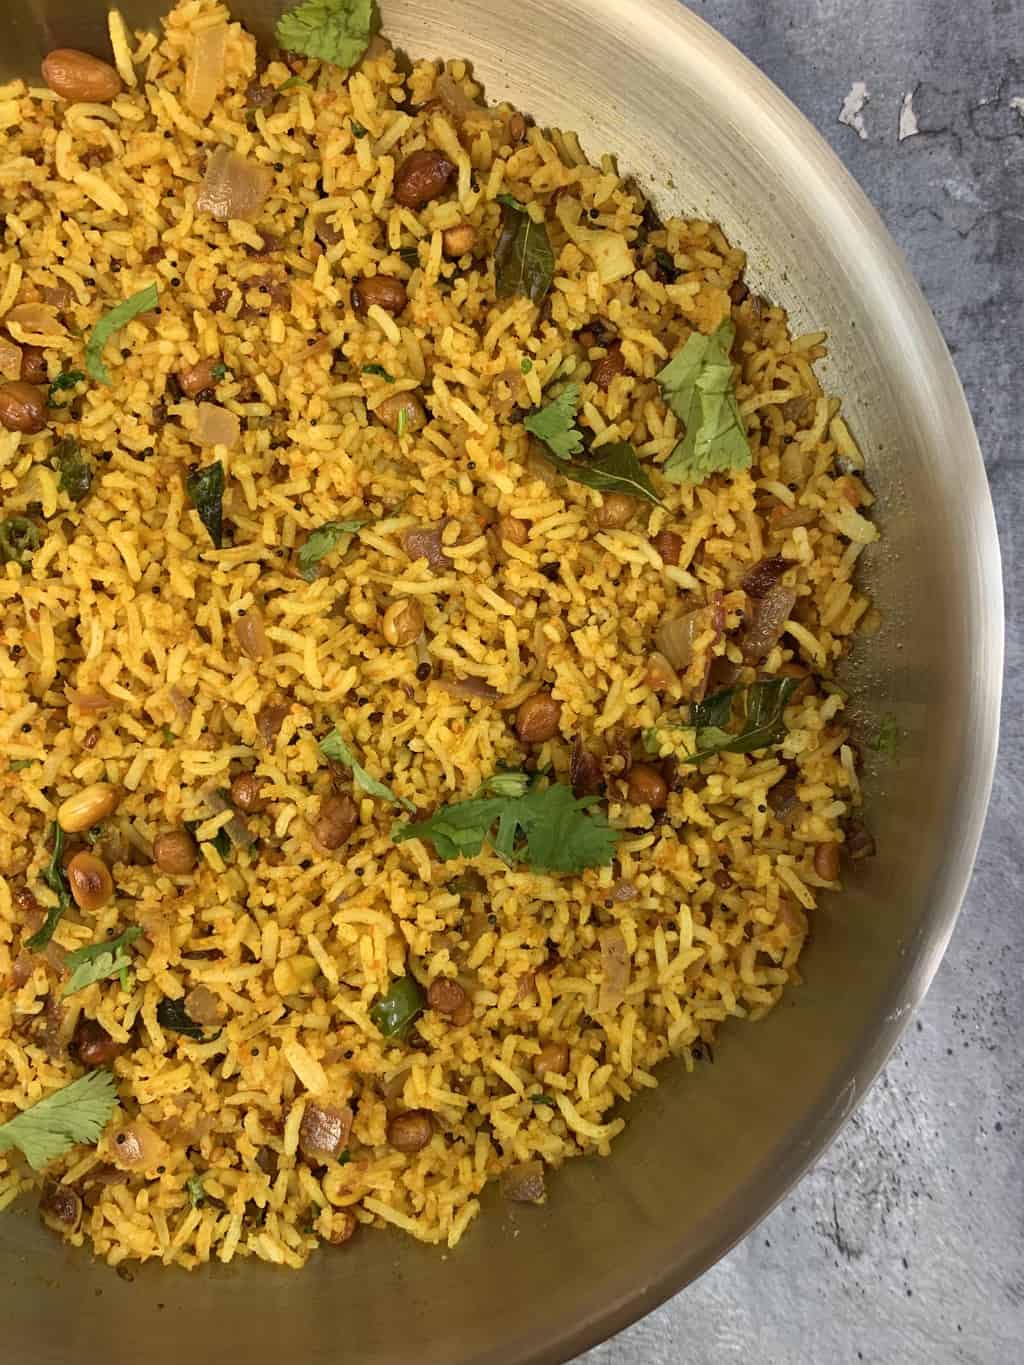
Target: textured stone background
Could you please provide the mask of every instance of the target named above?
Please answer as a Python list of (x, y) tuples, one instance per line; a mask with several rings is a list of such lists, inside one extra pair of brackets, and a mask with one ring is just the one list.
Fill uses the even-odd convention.
[[(1024, 380), (1024, 0), (689, 0), (690, 6), (763, 68), (826, 136), (875, 203), (922, 283), (955, 357), (979, 431), (999, 520), (1008, 608), (1008, 646), (1000, 770), (973, 884), (950, 951), (916, 1020), (869, 1097), (819, 1164), (764, 1223), (702, 1280), (636, 1326), (586, 1355), (588, 1365), (859, 1365), (1020, 1365), (1024, 1360), (1024, 893), (1020, 870), (1024, 847), (1024, 747), (1021, 606), (1024, 461), (1020, 437)], [(854, 81), (868, 85), (864, 141), (837, 116)], [(899, 142), (899, 111), (911, 91), (921, 133)]]

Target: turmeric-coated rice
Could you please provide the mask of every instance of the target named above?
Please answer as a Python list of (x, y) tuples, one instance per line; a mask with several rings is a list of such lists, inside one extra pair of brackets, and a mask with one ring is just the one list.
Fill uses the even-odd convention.
[[(289, 53), (266, 56), (216, 0), (184, 0), (157, 33), (131, 34), (110, 14), (112, 94), (70, 100), (32, 78), (0, 86), (0, 519), (0, 1142), (0, 1207), (35, 1189), (48, 1223), (113, 1264), (153, 1258), (186, 1267), (248, 1255), (297, 1269), (317, 1246), (387, 1222), (424, 1241), (456, 1246), (496, 1177), (510, 1199), (560, 1198), (545, 1171), (576, 1155), (608, 1156), (632, 1097), (670, 1056), (693, 1072), (728, 1018), (760, 1019), (792, 983), (821, 891), (839, 886), (839, 850), (865, 853), (856, 758), (832, 672), (856, 632), (871, 633), (879, 617), (853, 581), (860, 551), (876, 537), (858, 447), (814, 373), (824, 335), (790, 336), (785, 315), (743, 284), (744, 257), (710, 222), (660, 219), (608, 156), (589, 162), (573, 135), (543, 131), (511, 108), (486, 109), (463, 62), (403, 64), (380, 37), (351, 71)], [(656, 377), (692, 337), (725, 336), (734, 326), (729, 383), (750, 447), (750, 464), (675, 483), (662, 472), (686, 433)], [(3, 1125), (88, 1073), (109, 1070), (118, 1100), (96, 1143), (69, 1132), (62, 1156), (33, 1163)], [(540, 817), (528, 843), (448, 858), (438, 822), (458, 802), (564, 800), (565, 826)], [(577, 467), (628, 443), (654, 496), (581, 483), (523, 421), (563, 395), (576, 394)], [(549, 289), (498, 293), (498, 240), (523, 212), (545, 226), (555, 262)], [(754, 748), (731, 742), (760, 684), (782, 706)], [(153, 284), (153, 300), (97, 342), (96, 324)], [(424, 200), (408, 184), (412, 154), (447, 178)], [(67, 955), (118, 938), (112, 959)]]

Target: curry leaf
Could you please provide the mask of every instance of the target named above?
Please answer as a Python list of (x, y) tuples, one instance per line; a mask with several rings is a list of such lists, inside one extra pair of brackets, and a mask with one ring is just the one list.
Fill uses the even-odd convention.
[(729, 355), (736, 330), (730, 321), (724, 321), (710, 337), (694, 332), (681, 350), (657, 376), (665, 401), (685, 426), (685, 435), (672, 452), (662, 469), (664, 476), (674, 483), (701, 483), (714, 472), (749, 469), (752, 461), (750, 446), (733, 387), (733, 366)]
[[(692, 704), (686, 724), (675, 723), (667, 728), (694, 731), (696, 748), (692, 754), (678, 756), (682, 763), (695, 764), (719, 753), (749, 753), (769, 747), (780, 739), (784, 726), (784, 710), (802, 679), (790, 677), (777, 677), (758, 680), (745, 688), (730, 688), (715, 694), (701, 702)], [(657, 726), (643, 732), (644, 749), (655, 755), (661, 747)]]
[(151, 283), (110, 310), (95, 326), (85, 349), (86, 370), (92, 379), (109, 386), (112, 382), (112, 378), (102, 359), (103, 350), (108, 340), (128, 322), (143, 313), (151, 311), (158, 306), (159, 297), (156, 283)]
[(53, 849), (50, 862), (43, 874), (43, 879), (57, 897), (57, 904), (48, 910), (44, 923), (37, 932), (25, 940), (25, 947), (31, 951), (40, 951), (48, 945), (59, 922), (72, 903), (69, 885), (63, 867), (64, 833), (59, 823), (53, 822)]
[(54, 464), (60, 474), (59, 487), (61, 491), (67, 492), (72, 501), (81, 502), (89, 492), (92, 481), (92, 471), (90, 465), (83, 457), (76, 441), (69, 437), (59, 441), (54, 449), (53, 456)]
[(579, 403), (579, 386), (570, 383), (555, 400), (528, 415), (523, 422), (525, 429), (540, 440), (545, 448), (544, 453), (559, 472), (575, 482), (602, 492), (618, 492), (656, 504), (659, 500), (648, 476), (640, 464), (633, 447), (627, 443), (615, 443), (600, 447), (587, 460), (571, 459), (583, 450), (583, 435), (575, 423), (575, 413)]
[(310, 83), (301, 77), (297, 76), (291, 76), (284, 81), (277, 89), (279, 94), (295, 88), (311, 88)]
[(500, 299), (522, 294), (538, 306), (542, 303), (551, 286), (554, 274), (555, 258), (544, 223), (534, 221), (524, 207), (508, 196), (503, 196), (502, 224), (495, 252), (495, 275), (496, 293)]
[(362, 367), (361, 373), (365, 375), (371, 375), (379, 377), (388, 383), (395, 383), (394, 377), (381, 365), (376, 363), (371, 363)]
[(210, 465), (196, 470), (187, 477), (186, 484), (187, 493), (208, 533), (215, 548), (220, 549), (222, 545), (222, 511), (225, 482), (223, 466), (219, 460)]
[[(183, 1000), (175, 1000), (165, 997), (159, 1002), (156, 1012), (157, 1020), (161, 1027), (197, 1041), (204, 1041), (203, 1027), (188, 1016)], [(218, 1029), (207, 1041), (211, 1042), (221, 1035)]]
[(599, 491), (618, 492), (659, 505), (661, 505), (648, 476), (640, 464), (632, 445), (625, 443), (615, 443), (599, 447), (588, 461), (554, 461), (557, 468), (572, 480)]
[(351, 770), (356, 785), (369, 795), (395, 804), (399, 804), (412, 813), (416, 807), (407, 800), (396, 795), (390, 787), (372, 777), (366, 769), (359, 764), (352, 751), (335, 728), (330, 731), (320, 743), (319, 748), (326, 758), (341, 763)]
[(310, 534), (298, 554), (298, 566), (303, 578), (310, 582), (317, 578), (319, 571), (318, 566), (321, 559), (334, 550), (343, 536), (354, 533), (370, 523), (365, 518), (326, 522)]
[(375, 25), (375, 8), (373, 0), (306, 0), (301, 4), (282, 15), (277, 24), (275, 32), (278, 44), (285, 50), (320, 59), (343, 68), (351, 68), (362, 58), (369, 44)]

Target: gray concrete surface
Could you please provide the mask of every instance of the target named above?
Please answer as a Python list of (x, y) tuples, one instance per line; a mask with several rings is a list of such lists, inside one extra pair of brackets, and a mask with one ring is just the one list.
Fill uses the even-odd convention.
[[(1020, 430), (1024, 402), (1024, 0), (690, 0), (690, 5), (762, 67), (824, 133), (878, 207), (926, 291), (959, 366), (984, 451), (1000, 527), (1008, 608), (1008, 651), (1000, 768), (976, 873), (952, 946), (921, 1011), (867, 1100), (820, 1163), (765, 1222), (702, 1280), (642, 1322), (585, 1356), (586, 1365), (909, 1365), (1022, 1365), (1024, 1354), (1024, 884), (1024, 749), (1022, 647), (1024, 464)], [(870, 98), (863, 111), (866, 139), (837, 120), (853, 82), (865, 81)], [(921, 132), (899, 142), (899, 113), (909, 92)]]

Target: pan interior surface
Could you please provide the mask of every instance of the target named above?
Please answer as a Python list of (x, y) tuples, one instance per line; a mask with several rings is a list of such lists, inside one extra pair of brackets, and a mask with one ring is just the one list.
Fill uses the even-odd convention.
[[(0, 1224), (5, 1359), (35, 1365), (72, 1359), (90, 1365), (136, 1349), (153, 1365), (185, 1360), (445, 1363), (563, 1359), (631, 1321), (706, 1268), (763, 1216), (825, 1145), (877, 1072), (939, 963), (970, 873), (992, 780), (1001, 672), (1001, 599), (994, 522), (978, 447), (955, 373), (930, 313), (872, 210), (821, 140), (765, 78), (674, 0), (522, 0), (512, 7), (494, 0), (384, 0), (387, 35), (413, 55), (466, 56), (492, 99), (508, 99), (546, 124), (577, 130), (588, 153), (612, 152), (663, 210), (714, 218), (750, 257), (750, 284), (790, 310), (795, 330), (826, 329), (832, 354), (825, 374), (865, 452), (883, 542), (865, 557), (867, 578), (886, 621), (879, 636), (859, 645), (845, 676), (865, 722), (891, 711), (906, 736), (896, 759), (867, 777), (868, 804), (880, 851), (814, 918), (814, 940), (803, 961), (806, 982), (755, 1029), (726, 1028), (713, 1065), (688, 1078), (680, 1066), (662, 1068), (659, 1088), (634, 1101), (611, 1160), (575, 1160), (553, 1177), (548, 1205), (511, 1211), (494, 1193), (455, 1253), (447, 1254), (386, 1234), (365, 1234), (343, 1251), (323, 1250), (299, 1276), (248, 1263), (185, 1274), (143, 1266), (130, 1284), (51, 1237), (28, 1209), (5, 1214)], [(104, 0), (7, 0), (0, 13), (0, 79), (36, 72), (41, 55), (57, 45), (106, 52)], [(268, 36), (275, 7), (250, 0), (231, 5), (236, 17)], [(135, 0), (121, 6), (131, 24), (153, 27), (164, 6)]]

